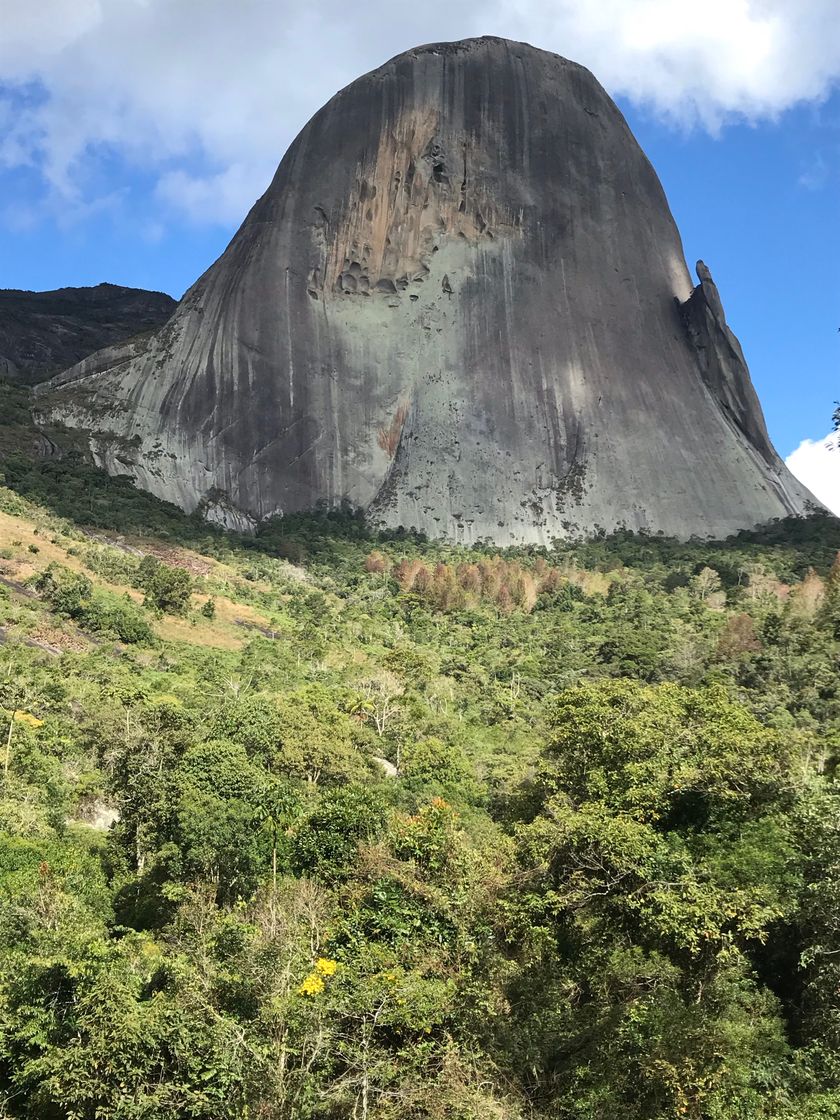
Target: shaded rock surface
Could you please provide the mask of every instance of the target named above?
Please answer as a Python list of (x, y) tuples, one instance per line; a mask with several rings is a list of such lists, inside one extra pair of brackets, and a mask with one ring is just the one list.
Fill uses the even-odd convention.
[(726, 323), (719, 294), (704, 264), (693, 288), (678, 234), (659, 181), (614, 103), (586, 69), (550, 53), (496, 38), (424, 46), (397, 57), (338, 93), (305, 127), (222, 257), (190, 289), (167, 324), (153, 336), (89, 357), (48, 385), (40, 404), (45, 414), (88, 431), (98, 462), (189, 510), (202, 506), (216, 519), (254, 519), (346, 500), (367, 509), (372, 521), (467, 541), (538, 542), (624, 526), (682, 536), (717, 536), (803, 510), (812, 497), (788, 472), (771, 446), (740, 346)]
[(121, 342), (138, 333), (154, 331), (165, 323), (176, 307), (176, 301), (166, 294), (100, 283), (95, 287), (71, 288), (40, 292), (0, 290), (0, 377), (31, 384), (50, 377), (105, 346)]

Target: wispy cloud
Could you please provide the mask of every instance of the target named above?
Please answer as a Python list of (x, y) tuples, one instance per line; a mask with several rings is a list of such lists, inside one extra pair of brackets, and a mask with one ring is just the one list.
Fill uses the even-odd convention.
[(218, 172), (198, 174), (179, 168), (163, 172), (156, 185), (155, 195), (168, 211), (184, 215), (189, 221), (201, 224), (211, 222), (227, 223), (242, 219), (255, 200), (258, 192), (267, 184), (274, 169), (273, 162), (266, 161), (261, 168), (256, 160), (246, 163), (237, 161)]
[(828, 182), (831, 176), (829, 165), (822, 153), (818, 152), (800, 174), (798, 180), (799, 185), (810, 191), (821, 190)]

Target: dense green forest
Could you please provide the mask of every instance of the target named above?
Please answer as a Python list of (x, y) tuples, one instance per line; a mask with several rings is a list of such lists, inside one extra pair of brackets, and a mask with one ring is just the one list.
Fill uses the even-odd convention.
[(0, 1115), (7, 1120), (339, 1120), (666, 1120), (812, 1120), (840, 1115), (840, 801), (835, 771), (840, 729), (840, 524), (821, 515), (713, 544), (628, 535), (542, 549), (467, 549), (371, 532), (350, 509), (271, 521), (254, 537), (227, 535), (69, 457), (39, 460), (17, 453), (7, 428), (0, 503)]

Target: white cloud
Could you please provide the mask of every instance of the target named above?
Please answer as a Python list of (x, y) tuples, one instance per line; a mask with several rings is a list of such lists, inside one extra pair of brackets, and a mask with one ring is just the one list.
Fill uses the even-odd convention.
[(785, 460), (792, 473), (821, 501), (834, 513), (840, 517), (840, 437), (836, 432), (818, 440), (805, 439)]
[(611, 92), (626, 95), (679, 122), (698, 123), (715, 130), (733, 114), (752, 119), (772, 116), (799, 102), (820, 100), (840, 78), (840, 29), (836, 0), (705, 0), (702, 5), (669, 0), (435, 0), (410, 5), (390, 0), (311, 0), (307, 6), (288, 0), (77, 0), (0, 0), (0, 84), (39, 90), (43, 96), (26, 102), (0, 101), (0, 164), (35, 164), (51, 190), (70, 206), (89, 202), (96, 166), (103, 153), (114, 153), (158, 178), (158, 202), (199, 220), (236, 222), (261, 192), (288, 143), (310, 115), (339, 88), (392, 55), (423, 42), (495, 33), (532, 42), (587, 64)]
[(600, 0), (596, 3), (562, 0), (542, 5), (528, 0), (512, 0), (508, 6), (517, 9), (523, 20), (540, 29), (546, 44), (585, 63), (611, 92), (624, 94), (678, 120), (699, 121), (714, 129), (734, 113), (752, 119), (775, 115), (798, 102), (821, 98), (840, 75), (840, 44), (836, 0), (704, 0), (702, 5), (664, 0)]

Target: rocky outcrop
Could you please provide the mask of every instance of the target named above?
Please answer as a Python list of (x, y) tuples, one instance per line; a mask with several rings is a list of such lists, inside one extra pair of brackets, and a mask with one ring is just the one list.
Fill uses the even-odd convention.
[(422, 47), (400, 56), (338, 93), (304, 128), (225, 253), (196, 283), (148, 345), (112, 349), (88, 359), (50, 383), (40, 401), (45, 414), (86, 430), (99, 463), (189, 510), (202, 506), (216, 519), (253, 519), (349, 500), (384, 526), (409, 526), (454, 539), (536, 542), (623, 526), (681, 535), (719, 536), (804, 509), (812, 497), (788, 473), (770, 444), (739, 344), (727, 326), (717, 291), (704, 265), (695, 290), (661, 185), (617, 108), (588, 70), (522, 43), (481, 39)]
[(0, 289), (0, 377), (26, 383), (33, 383), (50, 377), (105, 346), (120, 343), (136, 334), (154, 331), (165, 323), (176, 307), (176, 301), (166, 294), (105, 284), (86, 288), (65, 288), (54, 291), (36, 292)]

